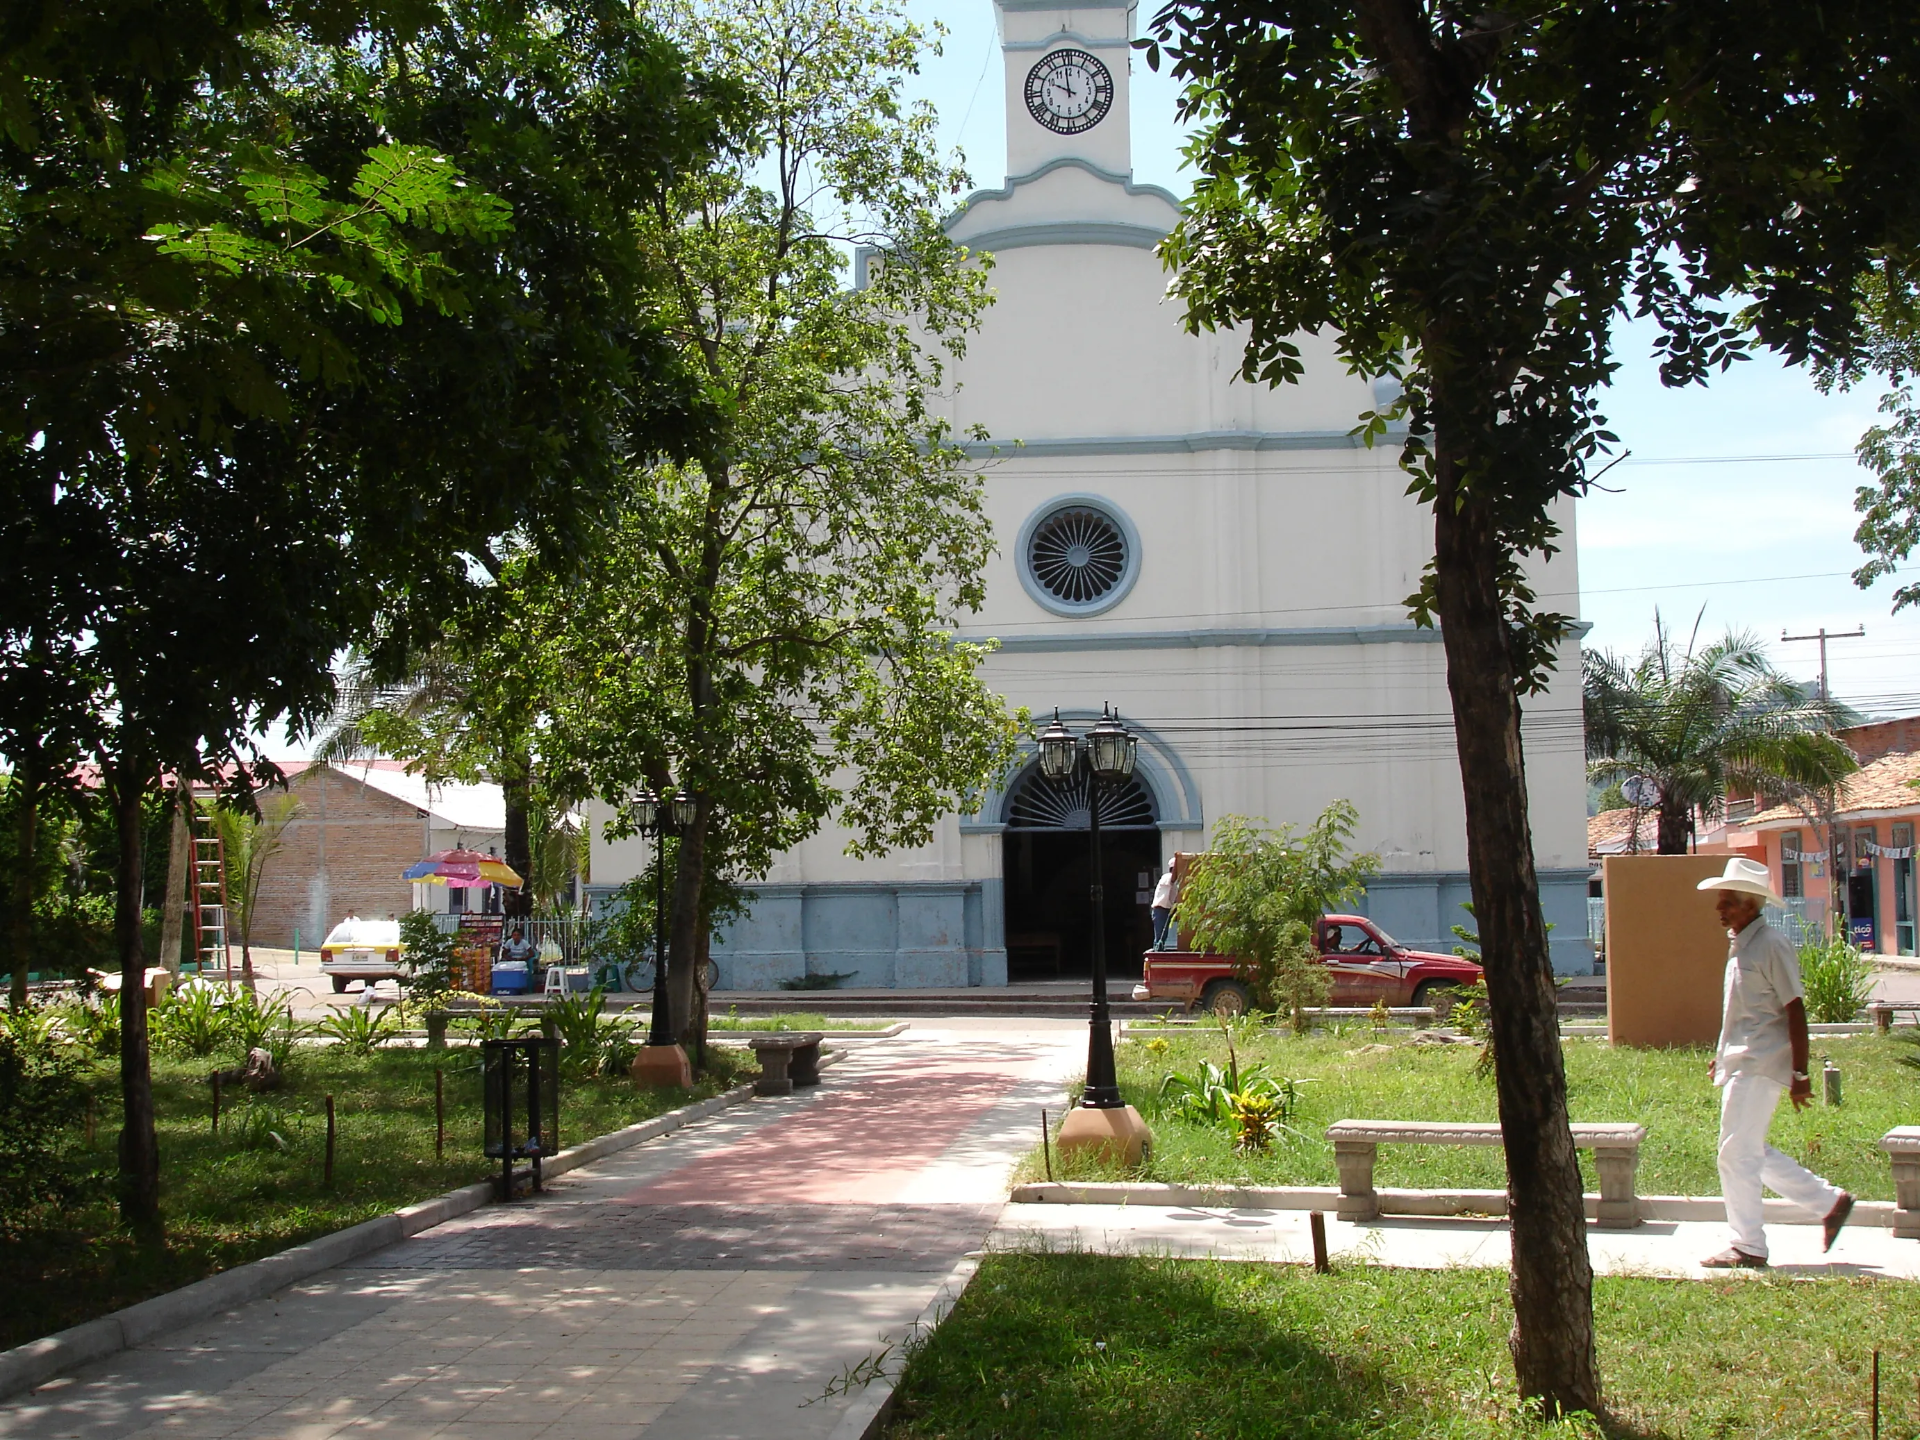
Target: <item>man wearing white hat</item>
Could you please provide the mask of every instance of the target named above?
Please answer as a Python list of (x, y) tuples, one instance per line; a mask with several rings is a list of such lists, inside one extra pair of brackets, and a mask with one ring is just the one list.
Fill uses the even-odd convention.
[(1809, 1046), (1803, 987), (1794, 949), (1761, 915), (1765, 900), (1774, 899), (1766, 866), (1740, 857), (1730, 858), (1723, 875), (1700, 882), (1697, 889), (1717, 892), (1716, 909), (1731, 938), (1724, 985), (1722, 1028), (1709, 1075), (1723, 1091), (1718, 1160), (1723, 1196), (1732, 1236), (1731, 1248), (1701, 1262), (1708, 1268), (1765, 1268), (1768, 1252), (1763, 1223), (1762, 1186), (1823, 1218), (1825, 1247), (1830, 1250), (1853, 1206), (1855, 1199), (1768, 1144), (1766, 1136), (1783, 1090), (1797, 1109), (1810, 1104)]

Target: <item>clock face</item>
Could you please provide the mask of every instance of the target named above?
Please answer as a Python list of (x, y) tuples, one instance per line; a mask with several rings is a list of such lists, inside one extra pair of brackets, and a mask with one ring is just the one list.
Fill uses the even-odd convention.
[(1113, 79), (1107, 67), (1095, 56), (1077, 49), (1059, 49), (1048, 54), (1031, 68), (1025, 84), (1026, 105), (1036, 121), (1059, 134), (1077, 134), (1092, 128), (1110, 112), (1113, 100)]

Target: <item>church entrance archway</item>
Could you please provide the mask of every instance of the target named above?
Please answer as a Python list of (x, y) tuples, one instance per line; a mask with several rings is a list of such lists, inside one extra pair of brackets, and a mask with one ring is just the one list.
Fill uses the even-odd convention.
[[(1003, 839), (1005, 918), (1010, 983), (1089, 976), (1091, 965), (1091, 847), (1086, 776), (1056, 786), (1031, 765), (1009, 793)], [(1106, 787), (1101, 803), (1107, 970), (1112, 979), (1137, 978), (1141, 972), (1141, 956), (1151, 942), (1150, 897), (1163, 859), (1154, 795), (1136, 775), (1120, 787)]]

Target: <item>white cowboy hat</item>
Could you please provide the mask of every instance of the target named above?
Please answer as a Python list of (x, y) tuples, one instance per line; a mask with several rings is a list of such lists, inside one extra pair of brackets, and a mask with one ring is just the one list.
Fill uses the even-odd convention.
[(1701, 891), (1714, 890), (1731, 890), (1756, 895), (1779, 904), (1781, 899), (1771, 890), (1769, 869), (1763, 864), (1740, 857), (1731, 857), (1722, 874), (1699, 882), (1696, 888)]

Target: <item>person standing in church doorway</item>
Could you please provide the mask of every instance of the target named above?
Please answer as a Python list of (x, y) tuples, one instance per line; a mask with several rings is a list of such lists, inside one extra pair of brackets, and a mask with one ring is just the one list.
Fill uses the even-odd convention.
[(1158, 951), (1169, 948), (1167, 943), (1172, 910), (1177, 900), (1177, 890), (1175, 882), (1175, 857), (1170, 857), (1154, 891), (1151, 904), (1151, 913), (1153, 925), (1153, 948)]

